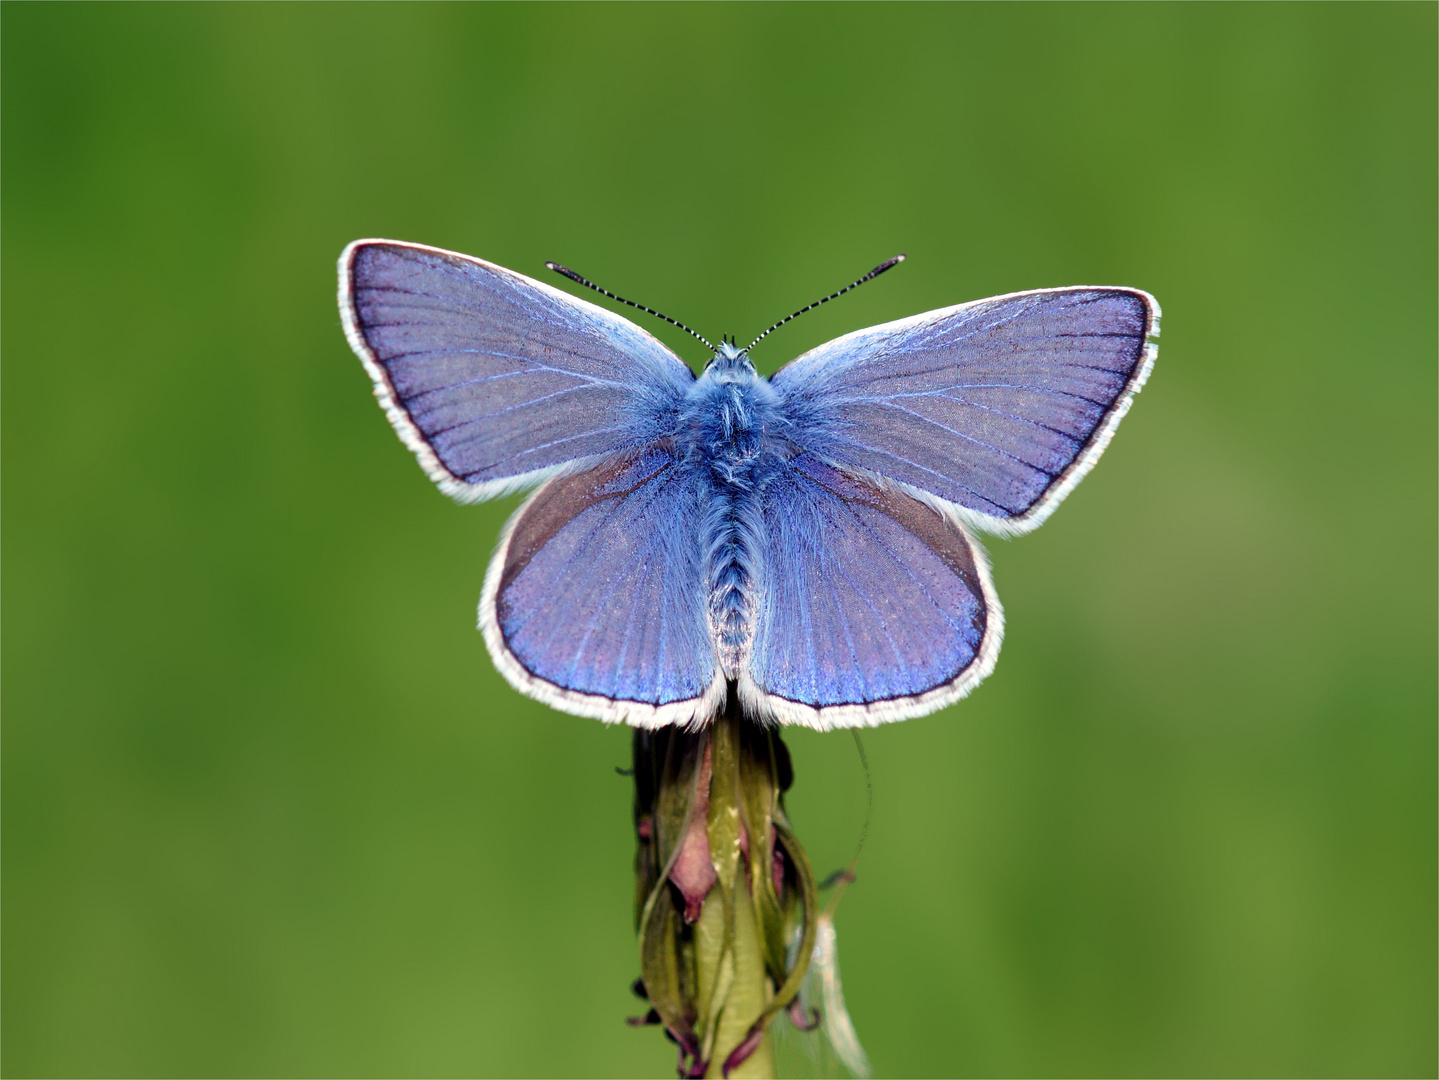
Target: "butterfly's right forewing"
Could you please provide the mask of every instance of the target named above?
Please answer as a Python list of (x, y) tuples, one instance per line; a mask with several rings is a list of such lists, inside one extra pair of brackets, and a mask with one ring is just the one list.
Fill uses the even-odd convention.
[(1023, 532), (1038, 526), (1096, 461), (1153, 365), (1160, 310), (1152, 297), (1140, 290), (1107, 287), (1073, 287), (1014, 294), (935, 311), (853, 333), (819, 346), (780, 370), (774, 377), (803, 446), (838, 464), (888, 478), (944, 501), (978, 526), (1002, 533)]
[(469, 502), (537, 481), (567, 463), (595, 458), (645, 443), (665, 433), (693, 375), (669, 349), (628, 320), (495, 264), (439, 249), (391, 241), (369, 240), (352, 243), (340, 258), (340, 306), (347, 336), (375, 383), (375, 391), (402, 440), (416, 453), (427, 473), (449, 495)]

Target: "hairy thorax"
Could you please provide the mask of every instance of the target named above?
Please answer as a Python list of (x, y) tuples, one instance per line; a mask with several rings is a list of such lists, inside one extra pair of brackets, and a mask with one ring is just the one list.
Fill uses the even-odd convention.
[(701, 507), (701, 542), (709, 594), (709, 620), (719, 659), (727, 677), (736, 679), (748, 656), (759, 583), (756, 579), (758, 531), (763, 527), (763, 501), (767, 484), (789, 455), (778, 398), (770, 383), (758, 375), (746, 355), (726, 343), (688, 393), (677, 439), (682, 459), (695, 471)]

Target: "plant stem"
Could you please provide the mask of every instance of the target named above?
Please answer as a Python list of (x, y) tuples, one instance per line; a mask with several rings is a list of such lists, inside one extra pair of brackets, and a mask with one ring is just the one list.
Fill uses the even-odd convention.
[[(696, 926), (696, 940), (701, 986), (716, 974), (729, 984), (728, 994), (717, 1021), (714, 1047), (709, 1059), (708, 1077), (722, 1077), (725, 1060), (747, 1036), (752, 1025), (773, 997), (773, 989), (767, 976), (753, 903), (748, 889), (742, 885), (734, 890), (732, 948), (719, 962), (730, 970), (723, 972), (705, 972), (705, 960), (712, 950), (706, 946), (713, 940), (716, 954), (725, 934), (723, 906), (709, 903)], [(766, 1032), (759, 1045), (750, 1056), (731, 1070), (730, 1076), (736, 1078), (773, 1078), (776, 1070), (771, 1036)]]
[(679, 1047), (680, 1076), (722, 1076), (773, 1077), (776, 1066), (768, 1025), (794, 999), (811, 957), (818, 911), (813, 874), (783, 812), (783, 794), (792, 778), (788, 755), (777, 734), (746, 719), (732, 699), (729, 708), (701, 732), (667, 729), (635, 734), (637, 912), (643, 992), (652, 1006), (652, 1019), (664, 1024)]

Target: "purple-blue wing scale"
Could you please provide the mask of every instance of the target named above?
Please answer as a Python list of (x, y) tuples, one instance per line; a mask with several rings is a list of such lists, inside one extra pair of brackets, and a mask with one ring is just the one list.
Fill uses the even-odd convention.
[(675, 411), (694, 377), (688, 367), (657, 339), (624, 318), (496, 264), (436, 248), (385, 240), (360, 240), (347, 246), (339, 262), (339, 299), (346, 335), (374, 381), (376, 394), (397, 432), (441, 490), (463, 502), (477, 501), (537, 482), (570, 462), (594, 459), (654, 440), (671, 427)]
[(565, 711), (646, 728), (710, 717), (724, 701), (725, 680), (718, 670), (705, 607), (696, 475), (676, 462), (666, 446), (652, 445), (549, 480), (525, 502), (508, 524), (488, 571), (480, 605), (480, 625), (495, 663), (517, 689)]
[(821, 345), (782, 368), (771, 380), (785, 402), (801, 444), (839, 466), (880, 476), (944, 501), (973, 526), (1003, 534), (1024, 533), (1038, 526), (1098, 459), (1154, 362), (1160, 310), (1152, 296), (1140, 290), (1108, 287), (1074, 287), (1019, 293), (956, 306), (861, 330)]
[(982, 549), (955, 518), (891, 485), (881, 485), (842, 471), (807, 453), (792, 459), (763, 508), (759, 547), (759, 596), (748, 674), (740, 683), (741, 696), (757, 714), (821, 729), (872, 725), (931, 712), (964, 696), (993, 669), (1003, 634), (1003, 615)]

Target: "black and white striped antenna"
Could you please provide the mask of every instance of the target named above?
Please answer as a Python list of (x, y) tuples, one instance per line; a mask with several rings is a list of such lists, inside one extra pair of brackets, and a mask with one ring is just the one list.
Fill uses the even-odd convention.
[(886, 261), (855, 281), (833, 293), (802, 308), (772, 325), (745, 348), (744, 352), (748, 353), (754, 346), (775, 330), (802, 314), (836, 298), (866, 282), (871, 280), (905, 260), (906, 255), (901, 253)]
[(547, 268), (571, 280), (624, 304), (631, 306), (655, 316), (685, 331), (703, 343), (712, 352), (717, 352), (716, 346), (686, 325), (646, 306), (621, 297), (597, 285), (571, 269), (552, 261), (545, 262)]

